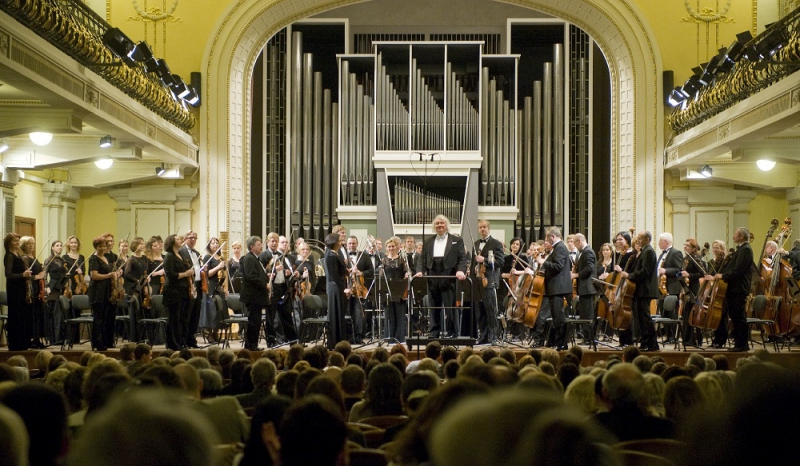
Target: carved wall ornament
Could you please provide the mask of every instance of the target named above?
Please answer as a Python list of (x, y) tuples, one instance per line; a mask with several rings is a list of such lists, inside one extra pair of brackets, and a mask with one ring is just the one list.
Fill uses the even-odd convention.
[(8, 55), (9, 43), (9, 37), (8, 35), (4, 33), (0, 33), (0, 54), (4, 55), (4, 56)]
[(731, 127), (730, 122), (727, 122), (719, 127), (718, 128), (718, 140), (721, 140), (726, 138), (729, 136)]
[(725, 6), (719, 11), (715, 13), (713, 9), (709, 7), (702, 7), (700, 14), (690, 6), (690, 0), (684, 0), (684, 6), (689, 14), (689, 18), (682, 18), (681, 22), (706, 23), (728, 23), (735, 22), (735, 20), (726, 16), (732, 4), (732, 0), (728, 0)]
[(154, 7), (148, 8), (145, 4), (145, 9), (142, 9), (137, 0), (132, 0), (132, 4), (138, 16), (139, 17), (129, 17), (130, 20), (139, 21), (159, 22), (163, 21), (168, 22), (178, 22), (182, 20), (174, 16), (173, 14), (177, 8), (179, 0), (174, 0), (171, 6), (162, 10)]

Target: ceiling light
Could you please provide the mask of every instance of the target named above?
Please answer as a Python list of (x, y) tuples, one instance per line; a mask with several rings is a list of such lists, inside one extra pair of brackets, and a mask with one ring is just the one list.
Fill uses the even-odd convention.
[(0, 139), (0, 153), (2, 153), (8, 150), (9, 146), (6, 139), (4, 138), (2, 139)]
[(105, 158), (99, 159), (94, 162), (95, 165), (100, 169), (105, 170), (110, 168), (113, 164), (113, 159), (109, 158)]
[(775, 161), (766, 159), (759, 159), (756, 163), (757, 166), (760, 170), (765, 171), (769, 171), (773, 169), (775, 167), (776, 163)]
[(700, 174), (707, 178), (711, 177), (713, 173), (713, 172), (712, 168), (708, 165), (704, 165), (699, 169)]
[(113, 138), (109, 135), (106, 135), (100, 139), (99, 146), (99, 147), (103, 148), (107, 148), (112, 146), (113, 142)]
[(31, 141), (35, 144), (39, 146), (45, 146), (50, 143), (53, 138), (53, 134), (45, 132), (33, 132), (28, 134)]

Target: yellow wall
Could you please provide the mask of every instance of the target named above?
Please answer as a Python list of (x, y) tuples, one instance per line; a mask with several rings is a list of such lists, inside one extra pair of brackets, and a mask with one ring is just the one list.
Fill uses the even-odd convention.
[(754, 244), (760, 245), (769, 229), (773, 218), (779, 219), (779, 229), (783, 226), (785, 218), (789, 216), (789, 209), (788, 202), (784, 191), (771, 191), (769, 192), (760, 192), (750, 203), (750, 214), (748, 227), (755, 236), (755, 240)]
[(23, 180), (15, 186), (14, 190), (16, 198), (15, 203), (15, 216), (32, 218), (36, 219), (36, 238), (42, 238), (42, 231), (43, 200), (41, 186), (37, 183)]
[(107, 232), (111, 232), (116, 238), (118, 235), (116, 221), (116, 202), (108, 196), (107, 190), (81, 189), (81, 199), (78, 200), (76, 208), (76, 235), (81, 239), (83, 251), (92, 251), (91, 243), (93, 238)]

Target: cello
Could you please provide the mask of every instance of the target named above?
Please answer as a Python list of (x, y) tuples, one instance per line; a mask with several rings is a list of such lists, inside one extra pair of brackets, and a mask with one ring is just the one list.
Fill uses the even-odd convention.
[[(534, 328), (541, 308), (545, 292), (545, 278), (544, 273), (540, 267), (534, 276), (528, 276), (522, 285), (518, 289), (518, 303), (522, 309), (517, 312), (524, 312), (523, 323), (526, 327)], [(546, 259), (549, 253), (542, 252), (539, 257)]]
[[(615, 273), (609, 276), (606, 281), (615, 285), (615, 287), (609, 286), (606, 290), (606, 295), (609, 301), (609, 308), (607, 314), (609, 325), (612, 329), (623, 331), (628, 329), (632, 322), (633, 315), (632, 304), (636, 286), (633, 282), (623, 277), (621, 273), (615, 270)], [(633, 251), (628, 258), (622, 271), (627, 273), (634, 262), (636, 251), (633, 247)], [(635, 229), (630, 227), (631, 238), (634, 237)]]

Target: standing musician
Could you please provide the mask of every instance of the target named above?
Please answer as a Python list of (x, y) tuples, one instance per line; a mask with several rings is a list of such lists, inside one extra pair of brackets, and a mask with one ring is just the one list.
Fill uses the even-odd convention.
[(536, 260), (545, 276), (545, 299), (549, 304), (550, 312), (552, 316), (555, 334), (554, 343), (557, 350), (567, 350), (565, 326), (566, 317), (564, 309), (566, 300), (572, 295), (573, 290), (571, 277), (571, 266), (568, 248), (561, 238), (560, 228), (551, 227), (547, 230), (546, 239), (552, 246), (553, 250), (546, 260), (540, 257)]
[(571, 268), (575, 264), (578, 254), (578, 249), (575, 244), (574, 240), (576, 235), (570, 233), (564, 240), (569, 252), (570, 264)]
[[(503, 308), (508, 310), (509, 301), (514, 299), (510, 294), (515, 291), (519, 276), (523, 274), (528, 260), (527, 256), (521, 252), (522, 246), (522, 239), (519, 237), (514, 237), (509, 244), (510, 251), (513, 255), (505, 259), (501, 272), (501, 279), (505, 280), (507, 285), (498, 288), (498, 298), (499, 302), (503, 303)], [(508, 333), (513, 337), (518, 338), (525, 332), (525, 328), (523, 324), (518, 322), (512, 321), (508, 315)]]
[[(552, 317), (550, 309), (550, 300), (543, 299), (537, 319), (531, 334), (532, 341), (534, 346), (542, 346), (546, 343), (550, 346), (554, 346), (552, 335), (553, 333), (552, 328), (548, 335), (544, 335), (547, 319)], [(553, 249), (550, 242), (540, 240), (541, 242), (532, 243), (529, 248), (528, 255), (531, 261), (531, 266), (526, 268), (524, 272), (530, 275), (535, 275), (540, 267), (537, 258), (546, 258), (552, 253)]]
[(639, 326), (640, 334), (640, 349), (644, 351), (657, 351), (659, 347), (655, 333), (654, 325), (650, 315), (650, 301), (658, 296), (657, 260), (655, 252), (651, 244), (653, 234), (648, 231), (642, 231), (636, 238), (641, 250), (631, 273), (622, 272), (622, 276), (632, 281), (637, 286), (634, 295), (633, 310)]
[(37, 258), (36, 246), (36, 242), (34, 238), (30, 236), (23, 236), (20, 240), (20, 247), (22, 254), (22, 258), (27, 268), (31, 270), (33, 274), (28, 280), (28, 284), (30, 296), (27, 302), (28, 315), (27, 316), (31, 331), (31, 338), (30, 347), (35, 348), (42, 349), (46, 347), (43, 341), (44, 331), (44, 298), (43, 280), (45, 276), (45, 269)]
[[(251, 350), (261, 350), (258, 346), (259, 333), (261, 325), (262, 309), (270, 305), (267, 291), (268, 281), (268, 275), (258, 256), (262, 253), (263, 245), (261, 238), (257, 236), (252, 236), (247, 238), (245, 245), (248, 251), (240, 261), (241, 274), (242, 278), (240, 297), (241, 302), (245, 305), (248, 315), (248, 323), (245, 338), (245, 347)], [(267, 342), (275, 339), (274, 328), (270, 325), (266, 325)]]
[(152, 274), (150, 283), (152, 288), (152, 295), (162, 294), (162, 288), (165, 281), (165, 273), (163, 267), (159, 268), (159, 265), (163, 262), (164, 258), (162, 253), (164, 244), (160, 236), (153, 236), (146, 241), (145, 246), (145, 254), (148, 264), (148, 274)]
[(7, 335), (8, 349), (12, 351), (23, 351), (28, 349), (31, 342), (30, 338), (31, 330), (28, 315), (28, 305), (26, 301), (27, 282), (33, 274), (31, 270), (26, 267), (25, 263), (21, 257), (20, 238), (18, 234), (11, 232), (4, 237), (4, 263), (8, 309)]
[(130, 341), (142, 341), (143, 339), (138, 323), (144, 316), (143, 305), (144, 293), (144, 289), (147, 285), (148, 277), (148, 259), (144, 256), (145, 246), (144, 238), (136, 237), (131, 241), (130, 245), (133, 255), (125, 264), (123, 274), (124, 282), (123, 286), (126, 293), (130, 322), (129, 330), (130, 334)]
[(590, 320), (592, 324), (585, 324), (581, 330), (584, 337), (583, 344), (594, 345), (595, 300), (595, 296), (597, 292), (593, 280), (596, 279), (596, 257), (594, 252), (588, 244), (584, 235), (580, 233), (575, 233), (573, 241), (578, 253), (574, 269), (571, 275), (572, 280), (577, 280), (577, 291), (578, 299), (577, 310), (580, 318)]
[[(633, 268), (636, 258), (635, 250), (632, 245), (632, 241), (631, 234), (626, 231), (620, 231), (615, 237), (614, 242), (616, 259), (615, 260), (614, 271), (621, 273)], [(633, 324), (626, 329), (619, 331), (619, 343), (621, 347), (627, 346), (633, 344)]]
[[(741, 226), (735, 231), (733, 239), (737, 246), (736, 250), (730, 255), (722, 270), (713, 276), (707, 275), (705, 280), (722, 279), (728, 284), (723, 305), (722, 317), (719, 326), (727, 328), (727, 321), (729, 316), (733, 325), (734, 347), (728, 350), (734, 352), (745, 352), (749, 350), (748, 343), (748, 329), (746, 319), (746, 300), (750, 290), (752, 276), (750, 271), (753, 266), (753, 251), (748, 241), (750, 236), (749, 230)], [(715, 335), (714, 344), (724, 344), (725, 340), (717, 339), (723, 333), (719, 330)]]
[(219, 331), (222, 327), (222, 322), (227, 316), (227, 309), (224, 298), (224, 291), (221, 287), (221, 271), (224, 270), (225, 264), (221, 257), (220, 242), (218, 238), (212, 237), (206, 248), (206, 254), (202, 260), (206, 266), (204, 271), (206, 278), (206, 290), (198, 289), (198, 296), (202, 295), (200, 318), (198, 326), (208, 330), (207, 338), (209, 343), (215, 343), (220, 341)]
[(201, 260), (201, 255), (195, 248), (198, 236), (196, 232), (191, 230), (186, 234), (183, 246), (179, 251), (181, 258), (190, 262), (194, 271), (194, 288), (196, 292), (195, 298), (191, 300), (189, 307), (188, 328), (188, 332), (186, 336), (185, 346), (189, 348), (198, 348), (196, 337), (198, 329), (200, 313), (200, 307), (202, 299), (201, 286), (201, 278), (200, 274)]
[(191, 261), (185, 260), (180, 256), (184, 245), (183, 237), (171, 233), (165, 240), (164, 247), (167, 252), (163, 264), (166, 279), (162, 290), (164, 303), (168, 313), (166, 337), (166, 347), (173, 350), (179, 350), (184, 347), (187, 340), (189, 311), (191, 304), (189, 282), (194, 280), (195, 273)]
[[(351, 343), (358, 344), (363, 343), (364, 329), (363, 305), (359, 297), (354, 294), (350, 294), (347, 299), (346, 303), (347, 313), (351, 318), (353, 328), (352, 333), (348, 328), (348, 339)], [(358, 266), (359, 259), (358, 246), (358, 239), (354, 236), (350, 236), (346, 238), (346, 251), (344, 256), (351, 280), (361, 280), (363, 273)], [(352, 282), (348, 288), (354, 288), (355, 286)], [(363, 285), (367, 286), (366, 278)]]
[(107, 232), (101, 236), (103, 236), (106, 239), (107, 243), (105, 256), (108, 262), (112, 267), (116, 264), (118, 257), (113, 251), (114, 245), (114, 236), (111, 232)]
[(231, 244), (231, 255), (227, 262), (228, 284), (228, 291), (232, 293), (239, 293), (241, 288), (241, 277), (240, 262), (242, 255), (242, 244), (238, 241), (233, 241)]
[[(385, 280), (381, 285), (388, 285), (390, 280), (407, 280), (409, 276), (410, 270), (409, 265), (406, 261), (406, 256), (399, 254), (401, 246), (401, 241), (398, 236), (393, 236), (385, 242), (386, 252), (381, 260), (379, 271), (380, 270), (381, 275), (378, 280)], [(406, 336), (406, 318), (408, 307), (406, 297), (393, 295), (388, 297), (385, 311), (387, 326), (386, 334), (389, 338), (394, 339), (399, 343), (404, 343)]]
[(708, 261), (708, 272), (713, 275), (721, 272), (722, 263), (723, 263), (726, 256), (726, 245), (724, 241), (719, 240), (715, 240), (712, 244), (712, 253), (713, 257), (712, 260)]
[(497, 342), (498, 324), (498, 305), (497, 290), (499, 283), (501, 270), (504, 264), (504, 255), (502, 242), (490, 236), (490, 225), (489, 220), (478, 220), (478, 231), (481, 238), (474, 243), (474, 252), (470, 267), (474, 271), (479, 267), (483, 267), (486, 280), (482, 302), (480, 303), (477, 322), (480, 336), (477, 344), (493, 344)]
[(332, 351), (336, 344), (346, 338), (347, 329), (346, 318), (345, 295), (351, 293), (346, 284), (346, 278), (348, 274), (347, 266), (340, 253), (342, 246), (340, 235), (335, 226), (333, 232), (325, 237), (326, 248), (323, 260), (326, 282), (326, 290), (328, 301), (329, 334), (327, 340), (327, 348)]
[(614, 264), (615, 256), (612, 244), (610, 243), (603, 243), (600, 248), (598, 256), (599, 258), (596, 263), (596, 272), (598, 280), (604, 280), (610, 273), (614, 271)]
[[(284, 237), (272, 231), (268, 236), (267, 248), (261, 254), (259, 258), (269, 276), (270, 286), (270, 302), (267, 319), (266, 326), (271, 328), (272, 339), (267, 339), (268, 346), (272, 346), (281, 340), (285, 342), (297, 340), (296, 330), (294, 326), (292, 315), (291, 299), (287, 299), (288, 287), (292, 272), (292, 262), (286, 255), (288, 247), (288, 240)], [(279, 321), (277, 326), (275, 321), (276, 315)]]
[[(77, 295), (76, 288), (83, 289), (85, 284), (84, 280), (85, 272), (87, 265), (85, 262), (85, 257), (79, 252), (81, 245), (80, 240), (74, 235), (68, 238), (66, 242), (66, 252), (62, 257), (66, 264), (68, 270), (71, 270), (68, 277), (70, 284), (72, 293)], [(76, 286), (80, 283), (80, 287)]]
[(69, 317), (64, 315), (60, 304), (60, 298), (69, 284), (67, 282), (67, 272), (68, 270), (64, 261), (60, 256), (63, 248), (63, 243), (57, 239), (51, 245), (51, 254), (45, 262), (44, 265), (48, 277), (47, 286), (48, 291), (47, 295), (46, 336), (52, 346), (63, 340), (63, 328), (65, 325), (65, 319)]
[(696, 301), (698, 297), (700, 289), (700, 280), (704, 275), (704, 270), (706, 266), (700, 253), (699, 246), (695, 238), (688, 238), (684, 244), (684, 250), (686, 254), (683, 264), (684, 266), (681, 275), (682, 279), (688, 279), (688, 287), (687, 292), (684, 297), (683, 311), (683, 329), (684, 343), (687, 345), (698, 346), (698, 343), (702, 341), (702, 332), (698, 329), (691, 326), (689, 316), (693, 305)]
[[(434, 276), (456, 276), (458, 280), (466, 280), (466, 273), (469, 260), (461, 237), (449, 234), (450, 223), (447, 217), (440, 214), (433, 219), (433, 228), (436, 234), (425, 241), (415, 276), (419, 277), (424, 274)], [(435, 308), (444, 308), (447, 316), (447, 325), (444, 329), (440, 309), (431, 309), (429, 316), (430, 320), (429, 337), (435, 338), (450, 336), (456, 337), (460, 328), (460, 317), (454, 308), (456, 285), (451, 279), (430, 279), (428, 283), (428, 295), (431, 305)]]
[[(787, 251), (782, 248), (778, 249), (778, 253), (785, 255), (792, 269), (792, 277), (795, 281), (800, 280), (800, 239), (793, 240), (791, 251)], [(796, 344), (800, 343), (800, 336), (795, 336), (792, 344)]]
[(304, 242), (298, 246), (298, 255), (294, 266), (295, 276), (304, 282), (308, 281), (307, 292), (312, 294), (316, 288), (318, 279), (313, 261), (310, 246)]
[(108, 244), (107, 238), (101, 237), (94, 238), (93, 245), (96, 253), (89, 257), (89, 272), (91, 280), (88, 291), (89, 300), (91, 304), (94, 321), (92, 328), (92, 347), (100, 351), (105, 351), (110, 347), (114, 347), (114, 328), (115, 316), (111, 302), (112, 282), (121, 276), (122, 270), (113, 271), (113, 263), (108, 260), (107, 250)]
[[(666, 295), (659, 300), (659, 308), (662, 309), (662, 315), (667, 318), (674, 319), (678, 318), (677, 313), (677, 307), (667, 315), (663, 310), (664, 297), (672, 295), (678, 297), (682, 291), (681, 280), (682, 280), (681, 273), (683, 265), (683, 254), (677, 249), (673, 247), (673, 237), (671, 233), (665, 232), (659, 235), (658, 244), (661, 253), (658, 260), (658, 272), (659, 280), (665, 280), (665, 285), (662, 291), (666, 291)], [(674, 343), (674, 336), (675, 332), (668, 328), (665, 330), (669, 336), (666, 343)]]
[[(374, 281), (377, 275), (376, 271), (380, 264), (381, 258), (377, 251), (377, 240), (372, 240), (368, 236), (365, 247), (358, 258), (357, 268), (363, 278), (366, 289), (372, 291), (374, 288)], [(362, 329), (369, 329), (373, 328), (368, 317), (364, 316), (364, 320), (362, 323)], [(373, 304), (370, 300), (365, 303), (361, 303), (361, 310), (365, 306), (372, 308)], [(347, 241), (349, 246), (350, 239)]]

